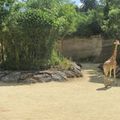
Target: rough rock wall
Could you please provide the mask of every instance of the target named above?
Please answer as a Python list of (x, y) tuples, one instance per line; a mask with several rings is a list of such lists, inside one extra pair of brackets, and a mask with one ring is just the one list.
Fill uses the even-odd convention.
[(96, 59), (96, 62), (101, 62), (101, 63), (108, 59), (109, 58), (110, 58), (114, 49), (113, 41), (114, 42), (113, 40), (104, 40), (103, 38), (102, 43), (102, 50), (100, 54)]
[[(102, 50), (100, 56), (97, 57), (96, 61), (99, 62), (103, 63), (104, 61), (110, 58), (114, 50), (115, 45), (113, 44), (114, 42), (114, 40), (103, 40), (102, 46)], [(118, 47), (117, 51), (118, 49), (117, 54), (117, 61), (119, 65), (120, 63), (120, 46), (118, 46)]]
[(60, 49), (64, 56), (68, 57), (69, 58), (76, 59), (74, 60), (84, 59), (90, 57), (95, 57), (95, 58), (99, 56), (102, 50), (102, 40), (100, 36), (93, 36), (89, 38), (80, 38), (74, 37), (76, 38), (70, 38), (63, 40), (62, 44), (61, 45), (61, 49)]
[[(114, 40), (109, 40), (111, 39), (107, 40), (104, 39), (100, 36), (91, 36), (93, 37), (85, 38), (80, 38), (74, 37), (76, 38), (70, 38), (63, 40), (63, 41), (60, 46), (60, 50), (63, 54), (65, 56), (69, 58), (73, 58), (71, 59), (76, 60), (84, 59), (92, 57), (94, 58), (94, 62), (101, 62), (101, 63), (103, 62), (111, 56), (113, 51), (114, 46), (113, 43)], [(118, 51), (118, 56), (120, 56), (119, 52)]]

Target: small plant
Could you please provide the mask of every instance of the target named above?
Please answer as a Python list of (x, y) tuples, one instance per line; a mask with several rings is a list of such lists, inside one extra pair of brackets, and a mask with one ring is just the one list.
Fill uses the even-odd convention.
[(71, 68), (72, 63), (73, 62), (66, 58), (63, 58), (63, 60), (61, 60), (61, 62), (59, 64), (60, 69), (67, 70)]

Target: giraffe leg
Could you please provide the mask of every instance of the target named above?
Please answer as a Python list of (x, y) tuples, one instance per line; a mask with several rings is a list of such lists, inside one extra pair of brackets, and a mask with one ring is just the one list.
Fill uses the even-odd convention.
[(116, 78), (116, 69), (114, 69), (114, 78)]
[(109, 73), (108, 68), (107, 70), (105, 66), (104, 69), (103, 67), (105, 77), (104, 78), (104, 83), (106, 89), (109, 85), (108, 84), (108, 75)]
[(112, 70), (110, 67), (110, 71), (109, 76), (111, 79), (111, 74)]
[(117, 86), (116, 75), (116, 69), (114, 67), (114, 81), (116, 86)]

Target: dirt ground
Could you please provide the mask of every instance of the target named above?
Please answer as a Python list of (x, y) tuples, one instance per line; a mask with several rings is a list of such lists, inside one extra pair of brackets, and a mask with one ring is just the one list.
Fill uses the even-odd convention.
[(0, 86), (0, 120), (120, 120), (120, 86), (116, 87), (114, 86), (108, 89), (104, 89), (103, 80), (103, 75), (97, 69), (97, 64), (83, 64), (83, 73), (84, 77), (83, 78), (71, 79), (70, 81), (62, 82), (58, 82), (40, 83), (28, 85), (23, 85), (5, 84), (1, 83)]

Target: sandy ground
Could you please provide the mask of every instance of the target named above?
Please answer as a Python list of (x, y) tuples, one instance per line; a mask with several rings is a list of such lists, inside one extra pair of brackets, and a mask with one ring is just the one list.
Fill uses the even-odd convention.
[(83, 69), (84, 78), (72, 79), (70, 81), (64, 82), (56, 82), (42, 83), (44, 84), (39, 83), (35, 84), (27, 85), (1, 84), (0, 85), (0, 120), (120, 120), (120, 87), (115, 87), (115, 86), (108, 89), (104, 89), (103, 81), (101, 76), (103, 75), (96, 69), (97, 65), (98, 64), (83, 64)]

